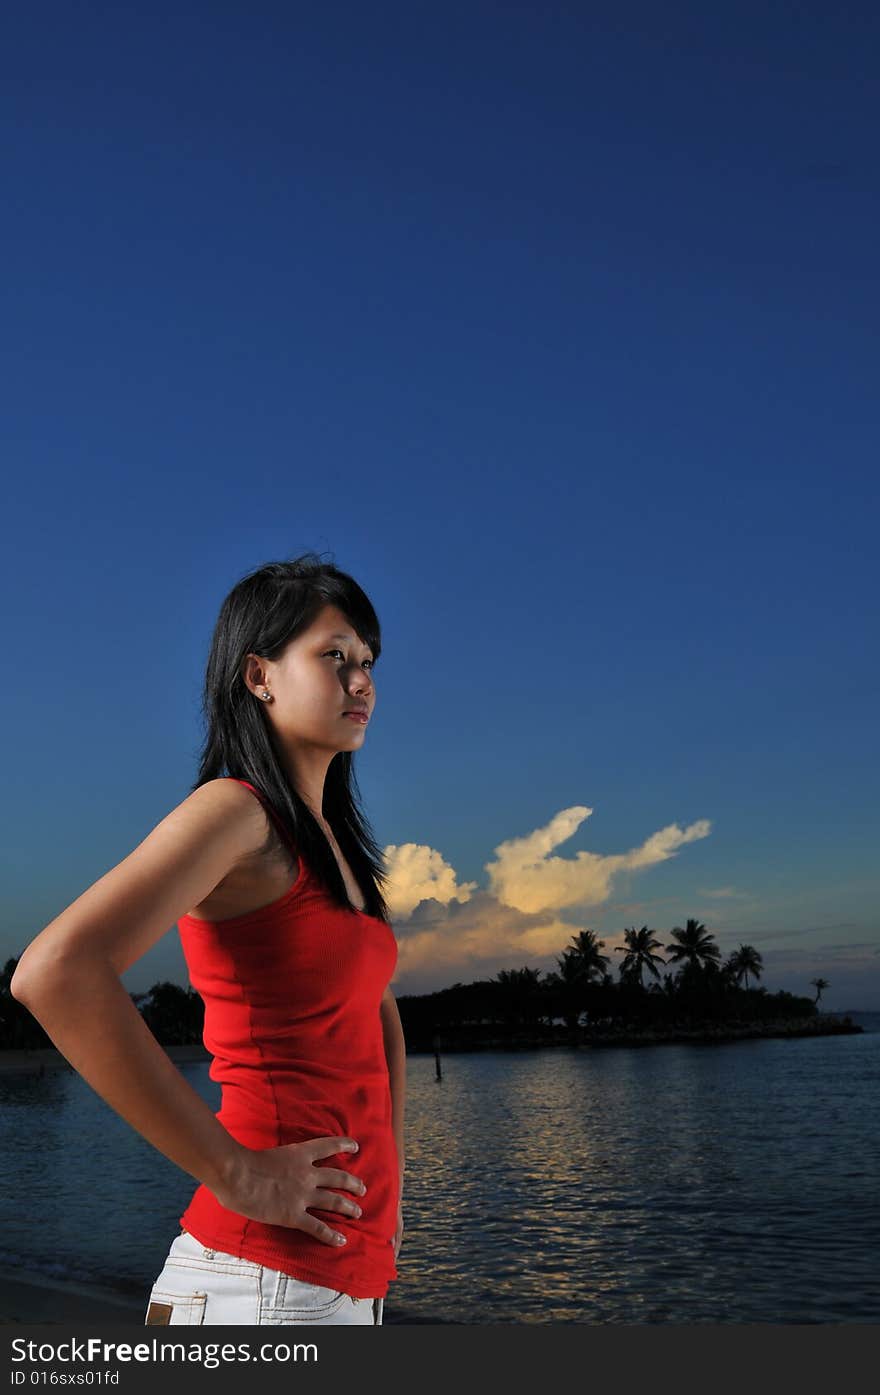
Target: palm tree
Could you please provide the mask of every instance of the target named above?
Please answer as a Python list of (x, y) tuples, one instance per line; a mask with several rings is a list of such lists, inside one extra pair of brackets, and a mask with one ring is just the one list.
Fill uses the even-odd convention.
[(830, 985), (828, 981), (820, 977), (818, 977), (810, 981), (811, 986), (813, 986), (818, 990), (814, 1001), (814, 1005), (817, 1005), (823, 991)]
[(520, 969), (500, 970), (495, 979), (500, 986), (502, 1004), (508, 1016), (524, 1022), (528, 1021), (535, 1015), (535, 1003), (539, 989), (538, 981), (542, 970), (525, 967)]
[(139, 1010), (148, 1027), (162, 1045), (198, 1043), (202, 1038), (204, 1019), (204, 1002), (192, 987), (184, 988), (175, 982), (163, 981), (153, 984), (148, 993), (142, 996), (143, 1002)]
[(705, 970), (710, 963), (717, 965), (721, 953), (711, 934), (704, 925), (693, 918), (689, 918), (685, 928), (675, 927), (670, 932), (676, 943), (665, 946), (671, 962), (680, 962), (684, 960), (686, 965), (696, 971)]
[(578, 935), (572, 937), (570, 953), (574, 955), (579, 963), (581, 975), (588, 981), (602, 977), (610, 963), (609, 957), (600, 952), (605, 946), (605, 942), (597, 939), (593, 930), (582, 930)]
[(25, 1005), (11, 994), (11, 982), (21, 958), (21, 955), (7, 959), (0, 973), (0, 1047), (25, 1048), (52, 1048), (54, 1043), (38, 1020)]
[(740, 983), (745, 978), (745, 988), (749, 986), (748, 982), (749, 974), (757, 980), (761, 977), (763, 966), (762, 957), (751, 945), (740, 945), (738, 950), (731, 954), (728, 961), (728, 966), (736, 983)]
[(556, 961), (559, 967), (559, 973), (552, 971), (547, 974), (544, 981), (545, 985), (556, 995), (567, 1027), (572, 1030), (577, 1024), (582, 1006), (582, 986), (589, 981), (584, 974), (582, 965), (576, 954), (570, 950), (566, 950)]
[(633, 927), (624, 930), (625, 946), (615, 946), (615, 952), (625, 953), (625, 957), (621, 964), (621, 978), (629, 978), (642, 986), (642, 972), (646, 967), (655, 978), (659, 978), (659, 971), (656, 966), (658, 962), (665, 965), (665, 961), (652, 951), (663, 947), (655, 937), (653, 932), (645, 925), (638, 931)]
[(589, 982), (589, 978), (579, 957), (570, 949), (566, 949), (562, 956), (556, 958), (556, 962), (559, 967), (559, 972), (549, 972), (544, 981), (555, 988), (561, 990), (567, 997), (576, 997), (585, 984)]

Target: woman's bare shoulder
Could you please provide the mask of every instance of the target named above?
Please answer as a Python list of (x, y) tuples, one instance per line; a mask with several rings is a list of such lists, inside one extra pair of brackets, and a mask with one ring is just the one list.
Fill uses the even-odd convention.
[(141, 957), (193, 906), (204, 902), (225, 879), (230, 870), (249, 863), (267, 837), (267, 818), (260, 803), (246, 788), (233, 781), (218, 779), (201, 784), (166, 814), (131, 851), (59, 913), (26, 948), (15, 974), (20, 988), (27, 992), (27, 980), (42, 984), (61, 962), (93, 956), (111, 963), (120, 975)]
[(221, 778), (204, 785), (226, 785), (238, 791), (237, 795), (220, 794), (214, 796), (228, 801), (228, 807), (240, 810), (246, 806), (250, 808), (247, 845), (222, 879), (202, 901), (189, 912), (194, 918), (218, 921), (249, 913), (279, 898), (299, 876), (299, 863), (292, 850), (282, 840), (273, 819), (267, 813), (260, 799), (248, 787), (228, 778)]

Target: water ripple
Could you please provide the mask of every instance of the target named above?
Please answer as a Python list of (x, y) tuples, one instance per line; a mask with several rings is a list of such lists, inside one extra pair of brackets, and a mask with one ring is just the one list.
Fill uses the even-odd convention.
[[(416, 1321), (637, 1323), (878, 1322), (880, 1306), (875, 1257), (880, 1245), (880, 1198), (875, 1165), (880, 1115), (880, 1035), (749, 1042), (707, 1048), (671, 1045), (657, 1050), (495, 1052), (445, 1056), (442, 1082), (435, 1081), (433, 1055), (408, 1058), (405, 1241), (385, 1308), (391, 1323), (396, 1307)], [(3, 1236), (0, 1264), (109, 1284), (134, 1295), (148, 1291), (195, 1184), (130, 1129), (74, 1073), (56, 1072), (41, 1078), (0, 1076), (0, 1130), (8, 1183), (0, 1206)], [(215, 1110), (220, 1098), (204, 1064), (178, 1067)]]

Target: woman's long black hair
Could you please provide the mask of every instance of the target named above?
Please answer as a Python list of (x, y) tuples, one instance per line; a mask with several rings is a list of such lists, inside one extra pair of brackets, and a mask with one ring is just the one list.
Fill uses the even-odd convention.
[[(372, 604), (353, 578), (311, 552), (294, 559), (266, 564), (243, 577), (223, 601), (215, 627), (207, 663), (202, 708), (206, 730), (194, 790), (211, 779), (227, 776), (248, 780), (264, 796), (288, 832), (295, 851), (301, 848), (307, 864), (339, 906), (355, 911), (330, 844), (312, 812), (291, 783), (279, 756), (268, 717), (243, 680), (244, 659), (250, 652), (273, 661), (292, 638), (310, 626), (328, 603), (340, 608), (377, 661), (381, 650), (380, 625)], [(322, 813), (365, 896), (365, 912), (388, 922), (388, 915), (382, 887), (387, 878), (383, 856), (360, 806), (352, 752), (340, 751), (332, 758), (325, 778)], [(262, 852), (277, 847), (278, 832), (272, 827)]]

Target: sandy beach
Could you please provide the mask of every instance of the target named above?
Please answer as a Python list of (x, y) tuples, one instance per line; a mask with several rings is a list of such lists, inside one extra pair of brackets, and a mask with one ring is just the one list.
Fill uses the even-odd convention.
[(145, 1325), (146, 1297), (143, 1304), (110, 1295), (86, 1285), (72, 1283), (58, 1284), (48, 1281), (23, 1280), (8, 1272), (0, 1274), (0, 1325), (80, 1323)]

